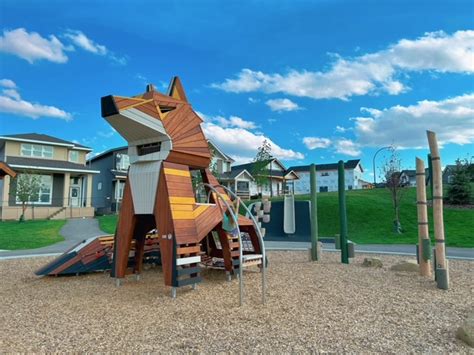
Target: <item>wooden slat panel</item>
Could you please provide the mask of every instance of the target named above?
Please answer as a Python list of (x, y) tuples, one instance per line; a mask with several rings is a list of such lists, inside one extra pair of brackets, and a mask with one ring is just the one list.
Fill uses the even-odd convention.
[(176, 259), (176, 265), (178, 266), (185, 265), (189, 264), (198, 263), (201, 261), (201, 257), (199, 256), (194, 256), (190, 257), (180, 258)]
[(197, 253), (201, 251), (201, 249), (200, 245), (195, 245), (197, 246), (182, 247), (178, 247), (177, 250), (177, 254), (180, 255), (186, 254)]

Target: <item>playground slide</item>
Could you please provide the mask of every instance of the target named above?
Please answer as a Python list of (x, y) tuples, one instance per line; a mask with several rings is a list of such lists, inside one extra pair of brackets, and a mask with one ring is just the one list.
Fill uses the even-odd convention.
[[(111, 269), (113, 254), (114, 236), (101, 236), (87, 239), (79, 243), (72, 248), (49, 263), (37, 270), (35, 274), (39, 276), (50, 275), (63, 275), (80, 274), (107, 270)], [(158, 238), (153, 233), (146, 236), (144, 252), (144, 262), (159, 262), (160, 258), (159, 245)], [(132, 241), (132, 249), (135, 244)], [(130, 261), (134, 261), (132, 257)]]
[(294, 195), (285, 195), (284, 198), (284, 211), (283, 215), (284, 219), (284, 226), (283, 224), (285, 234), (294, 234), (296, 230), (295, 225), (295, 206)]

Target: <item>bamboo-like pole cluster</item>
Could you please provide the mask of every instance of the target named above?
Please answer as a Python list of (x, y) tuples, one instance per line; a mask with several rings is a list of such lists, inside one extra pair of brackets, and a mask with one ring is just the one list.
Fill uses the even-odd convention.
[(446, 259), (445, 240), (443, 210), (443, 192), (442, 177), (441, 162), (436, 134), (431, 131), (427, 131), (427, 134), (431, 155), (433, 186), (433, 193), (432, 197), (433, 205), (434, 231), (436, 250), (436, 255), (435, 276), (438, 288), (445, 289), (449, 289), (449, 281), (448, 264)]
[(431, 277), (430, 257), (431, 247), (429, 235), (426, 190), (426, 180), (424, 163), (422, 159), (416, 158), (416, 180), (417, 202), (418, 228), (418, 234), (419, 238), (418, 249), (420, 273), (423, 276)]

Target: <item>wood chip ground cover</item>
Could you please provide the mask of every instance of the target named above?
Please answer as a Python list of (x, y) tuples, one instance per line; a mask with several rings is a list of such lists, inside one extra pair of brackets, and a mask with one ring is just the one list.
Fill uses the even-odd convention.
[(377, 269), (360, 266), (365, 256), (360, 253), (350, 265), (340, 265), (338, 254), (324, 253), (322, 262), (310, 263), (306, 252), (270, 252), (269, 257), (267, 305), (260, 305), (260, 274), (256, 272), (245, 272), (245, 305), (238, 308), (238, 281), (226, 282), (223, 272), (208, 269), (202, 273), (204, 281), (196, 291), (178, 289), (178, 299), (171, 299), (169, 289), (164, 286), (160, 267), (146, 270), (138, 283), (130, 276), (119, 289), (107, 274), (100, 273), (75, 277), (54, 277), (38, 278), (32, 272), (50, 258), (21, 259), (0, 261), (0, 352), (44, 352), (48, 351), (69, 352), (203, 352), (241, 352), (245, 353), (266, 352), (382, 352), (386, 353), (415, 352), (451, 352), (474, 353), (472, 349), (455, 338), (456, 330), (473, 307), (473, 263), (465, 261), (450, 261), (451, 287), (448, 291), (438, 290), (434, 282), (416, 274), (390, 271), (390, 266), (407, 258), (380, 255), (385, 267)]

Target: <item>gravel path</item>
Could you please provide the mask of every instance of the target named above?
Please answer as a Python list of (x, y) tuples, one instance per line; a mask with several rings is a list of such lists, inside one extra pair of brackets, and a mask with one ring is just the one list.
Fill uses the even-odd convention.
[(325, 252), (322, 263), (307, 262), (307, 252), (288, 252), (269, 252), (267, 306), (260, 305), (260, 273), (245, 272), (246, 304), (238, 308), (238, 281), (226, 282), (223, 273), (213, 270), (203, 271), (204, 281), (196, 291), (178, 290), (178, 298), (174, 300), (169, 297), (169, 289), (163, 287), (161, 268), (146, 270), (140, 283), (128, 278), (122, 287), (117, 289), (108, 275), (101, 273), (76, 277), (38, 278), (31, 272), (51, 258), (18, 259), (0, 261), (0, 352), (83, 352), (206, 352), (241, 352), (245, 353), (266, 352), (382, 352), (386, 353), (429, 352), (442, 353), (451, 352), (474, 353), (472, 349), (455, 339), (455, 330), (474, 305), (472, 297), (474, 289), (473, 275), (474, 263), (466, 261), (450, 261), (451, 288), (447, 291), (438, 290), (434, 282), (414, 274), (389, 271), (389, 266), (406, 258), (383, 255), (384, 269), (369, 269), (361, 266), (364, 255), (358, 255), (351, 265), (338, 264), (339, 255)]

